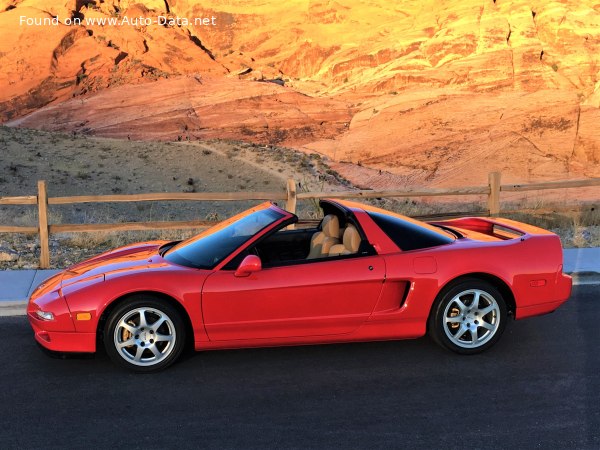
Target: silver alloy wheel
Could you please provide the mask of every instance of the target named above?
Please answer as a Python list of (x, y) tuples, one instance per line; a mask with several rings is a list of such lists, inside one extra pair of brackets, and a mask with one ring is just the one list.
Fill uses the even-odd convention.
[(488, 342), (496, 333), (500, 325), (500, 308), (495, 298), (485, 291), (478, 289), (470, 289), (459, 293), (448, 302), (443, 315), (443, 325), (444, 331), (452, 343), (463, 348), (477, 348)]
[(127, 312), (119, 319), (114, 330), (114, 344), (119, 355), (129, 363), (140, 366), (153, 366), (164, 360), (173, 350), (175, 346), (176, 334), (174, 323), (168, 315), (158, 309), (146, 307), (140, 307)]

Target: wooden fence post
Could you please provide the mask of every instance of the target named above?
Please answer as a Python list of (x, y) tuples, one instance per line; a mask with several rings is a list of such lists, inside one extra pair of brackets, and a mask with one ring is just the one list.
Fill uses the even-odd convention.
[(40, 244), (40, 261), (39, 266), (41, 269), (45, 269), (49, 268), (50, 262), (49, 239), (48, 216), (48, 199), (46, 186), (46, 182), (41, 179), (38, 183), (38, 196), (37, 200), (38, 208), (39, 232)]
[[(297, 195), (296, 187), (296, 183), (294, 179), (291, 178), (287, 180), (287, 191), (286, 210), (294, 214), (296, 213)], [(289, 229), (294, 229), (296, 225), (292, 224), (287, 227)]]
[(488, 176), (488, 181), (490, 192), (488, 198), (488, 208), (490, 216), (497, 216), (500, 212), (500, 196), (501, 176), (501, 172), (491, 172)]

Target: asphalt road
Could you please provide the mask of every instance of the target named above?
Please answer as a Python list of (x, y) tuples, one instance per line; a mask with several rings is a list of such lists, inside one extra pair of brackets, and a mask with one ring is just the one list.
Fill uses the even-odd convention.
[(193, 354), (166, 371), (155, 375), (134, 375), (116, 368), (103, 354), (91, 359), (51, 359), (39, 351), (24, 317), (0, 318), (0, 380), (0, 448), (230, 448), (507, 448), (600, 448), (600, 286), (579, 286), (569, 302), (552, 315), (510, 323), (501, 341), (486, 354), (468, 357), (455, 355), (438, 348), (427, 338), (411, 341), (211, 352)]

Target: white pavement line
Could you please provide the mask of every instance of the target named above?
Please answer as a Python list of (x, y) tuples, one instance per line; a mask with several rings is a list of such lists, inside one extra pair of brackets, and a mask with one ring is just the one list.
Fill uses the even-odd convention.
[(27, 302), (25, 301), (0, 301), (0, 317), (4, 317), (24, 315), (26, 314), (26, 310)]
[(596, 285), (600, 286), (600, 280), (579, 280), (575, 282), (573, 282), (573, 286), (585, 286)]

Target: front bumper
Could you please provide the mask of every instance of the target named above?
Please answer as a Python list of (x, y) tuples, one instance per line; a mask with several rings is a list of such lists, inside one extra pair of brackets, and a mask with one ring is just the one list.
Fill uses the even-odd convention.
[(96, 351), (96, 337), (95, 333), (68, 332), (60, 331), (48, 331), (44, 325), (46, 322), (39, 319), (32, 313), (28, 313), (29, 320), (34, 332), (35, 340), (42, 346), (48, 350), (59, 352), (91, 353)]
[[(76, 331), (71, 313), (66, 302), (57, 289), (51, 287), (47, 289), (37, 289), (32, 295), (27, 307), (28, 318), (33, 330), (36, 341), (46, 349), (58, 352), (73, 352), (84, 353), (96, 351), (96, 334), (92, 332), (86, 333)], [(37, 311), (51, 312), (54, 317), (50, 320), (45, 320), (38, 316)]]

